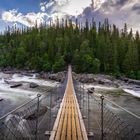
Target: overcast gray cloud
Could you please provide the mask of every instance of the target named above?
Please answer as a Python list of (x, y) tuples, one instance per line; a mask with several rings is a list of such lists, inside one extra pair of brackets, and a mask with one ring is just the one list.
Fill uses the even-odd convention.
[[(138, 13), (136, 14), (140, 14), (140, 3), (135, 4), (132, 8), (132, 10), (137, 12)], [(140, 16), (140, 15), (139, 15), (139, 16)]]
[(102, 4), (101, 8), (108, 11), (109, 10), (114, 9), (118, 9), (119, 7), (119, 9), (128, 3), (129, 3), (130, 0), (107, 0)]
[(105, 15), (103, 16), (109, 18), (110, 22), (115, 24), (121, 28), (123, 28), (124, 23), (128, 23), (128, 27), (129, 29), (132, 28), (135, 30), (133, 31), (140, 30), (140, 17), (139, 13), (140, 7), (139, 9), (140, 1), (140, 0), (106, 0), (102, 5), (100, 9), (99, 10), (101, 14), (101, 15)]

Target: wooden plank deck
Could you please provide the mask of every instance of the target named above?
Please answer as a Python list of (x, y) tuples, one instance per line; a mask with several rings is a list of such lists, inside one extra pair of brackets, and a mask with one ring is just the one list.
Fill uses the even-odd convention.
[(87, 135), (87, 134), (83, 120), (79, 107), (75, 93), (74, 87), (73, 86), (72, 73), (71, 66), (69, 66), (68, 73), (68, 79), (66, 88), (64, 96), (58, 112), (57, 117), (55, 121), (53, 129), (51, 133), (50, 140), (88, 140)]

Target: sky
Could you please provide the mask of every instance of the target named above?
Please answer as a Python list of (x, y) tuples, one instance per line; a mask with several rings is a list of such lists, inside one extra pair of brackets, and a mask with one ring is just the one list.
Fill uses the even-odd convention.
[(38, 12), (40, 10), (39, 3), (41, 1), (37, 0), (1, 0), (0, 5), (0, 9), (7, 11), (10, 10), (14, 9), (18, 9), (20, 13), (21, 12), (25, 14), (29, 12)]
[(16, 26), (20, 28), (25, 26), (31, 27), (35, 26), (35, 25), (37, 21), (38, 25), (44, 21), (49, 23), (50, 19), (51, 20), (55, 22), (57, 17), (60, 18), (71, 18), (73, 19), (78, 18), (79, 22), (84, 21), (87, 19), (91, 20), (93, 16), (97, 22), (105, 20), (103, 19), (105, 18), (109, 18), (110, 23), (114, 24), (114, 23), (121, 28), (123, 28), (124, 23), (128, 23), (128, 29), (133, 28), (133, 31), (137, 31), (136, 30), (140, 31), (140, 0), (1, 0), (0, 3), (0, 31), (4, 31), (7, 26), (11, 27), (16, 25)]

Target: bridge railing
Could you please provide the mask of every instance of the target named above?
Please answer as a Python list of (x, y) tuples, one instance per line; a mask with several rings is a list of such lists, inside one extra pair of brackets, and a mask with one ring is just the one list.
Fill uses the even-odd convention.
[[(120, 109), (123, 109), (126, 113), (126, 115), (132, 115), (133, 119), (137, 119), (137, 121), (140, 121), (140, 117), (132, 113), (127, 111), (127, 110), (122, 108), (122, 107), (116, 104), (105, 97), (103, 96), (99, 97), (101, 98), (100, 102), (94, 98), (96, 103), (97, 103), (100, 111), (100, 119), (101, 133), (101, 138), (102, 140), (107, 139), (112, 140), (116, 139), (117, 140), (138, 140), (140, 137), (139, 133), (132, 127), (133, 124), (131, 125), (127, 122), (119, 117), (120, 116), (116, 114), (110, 110), (109, 111), (108, 104), (109, 103), (110, 103)], [(131, 113), (132, 114), (127, 114), (127, 113)]]
[[(139, 116), (136, 115), (132, 113), (130, 115), (130, 112), (115, 104), (103, 96), (97, 96), (93, 94), (88, 94), (84, 87), (84, 84), (76, 82), (75, 81), (76, 88), (75, 86), (76, 93), (81, 111), (83, 117), (87, 132), (88, 132), (89, 138), (99, 140), (139, 140), (140, 138), (140, 132), (135, 128), (136, 124), (132, 124), (135, 122), (140, 125), (140, 121)], [(117, 114), (116, 112), (121, 110), (126, 116), (131, 116), (131, 120), (133, 120), (130, 124), (130, 119), (126, 121), (125, 119), (120, 116), (119, 111)], [(111, 109), (109, 108), (114, 105), (113, 109)], [(109, 104), (111, 104), (110, 107), (109, 106)], [(113, 111), (114, 108), (115, 110)]]
[[(12, 111), (0, 118), (0, 140), (45, 140), (49, 138), (50, 131), (52, 130), (53, 124), (55, 120), (61, 101), (63, 97), (66, 83), (66, 79), (62, 84), (60, 84), (53, 88), (49, 89), (40, 89), (41, 91), (41, 95), (38, 95), (33, 99), (18, 107), (14, 110)], [(48, 134), (46, 136), (45, 133), (47, 130), (48, 132)]]
[(14, 110), (12, 111), (0, 118), (0, 140), (16, 140), (21, 139), (19, 140), (34, 139), (32, 138), (36, 139), (37, 135), (38, 120), (39, 106), (40, 99), (40, 95), (36, 95), (38, 96), (36, 97), (30, 101), (20, 106)]

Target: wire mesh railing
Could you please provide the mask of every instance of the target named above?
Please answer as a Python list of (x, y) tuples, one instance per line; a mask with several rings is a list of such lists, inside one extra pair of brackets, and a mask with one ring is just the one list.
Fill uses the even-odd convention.
[(21, 106), (10, 112), (4, 116), (0, 118), (0, 140), (16, 140), (21, 139), (19, 140), (34, 139), (32, 138), (36, 139), (37, 135), (37, 125), (38, 119), (39, 105), (40, 95), (37, 96), (37, 97)]
[(95, 98), (95, 100), (98, 104), (100, 110), (101, 110), (100, 116), (101, 120), (100, 118), (101, 134), (101, 139), (104, 140), (102, 139), (117, 140), (138, 140), (140, 137), (139, 138), (138, 134), (134, 128), (128, 123), (123, 120), (117, 115), (111, 111), (110, 111), (106, 105), (106, 101), (109, 102), (109, 100), (103, 96), (101, 96), (101, 103), (99, 103)]
[(135, 128), (131, 122), (131, 124), (123, 119), (116, 113), (113, 112), (108, 106), (108, 104), (111, 104), (117, 108), (123, 112), (128, 115), (131, 115), (132, 119), (136, 119), (136, 122), (140, 124), (140, 121), (139, 116), (136, 115), (131, 112), (131, 113), (118, 105), (107, 99), (106, 97), (102, 96), (96, 96), (93, 92), (93, 94), (88, 93), (85, 89), (84, 86), (84, 84), (76, 82), (75, 83), (75, 87), (76, 93), (81, 111), (83, 117), (87, 132), (88, 132), (89, 139), (104, 140), (139, 140), (140, 138), (140, 132), (138, 132)]
[(53, 124), (56, 118), (57, 113), (62, 99), (63, 97), (66, 83), (66, 79), (62, 84), (60, 84), (53, 88), (48, 90), (49, 89), (45, 90), (47, 89), (41, 91), (41, 96), (40, 94), (36, 97), (33, 99), (20, 106), (19, 107), (0, 118), (0, 140), (45, 140), (49, 139), (49, 134), (45, 135), (46, 130), (47, 131), (49, 132), (52, 130)]

